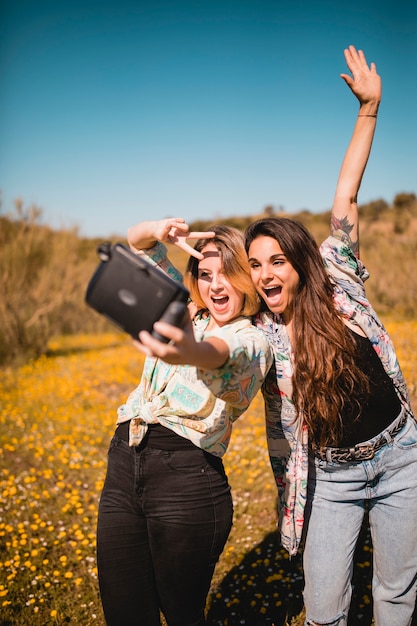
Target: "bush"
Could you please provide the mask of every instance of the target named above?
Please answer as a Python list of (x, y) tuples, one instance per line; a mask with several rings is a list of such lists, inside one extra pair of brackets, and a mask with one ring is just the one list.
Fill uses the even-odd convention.
[(78, 331), (102, 325), (102, 321), (85, 307), (84, 298), (85, 287), (97, 260), (94, 256), (94, 246), (91, 244), (91, 252), (86, 255), (76, 229), (56, 231), (39, 223), (42, 213), (36, 206), (24, 211), (21, 202), (16, 202), (14, 216), (0, 218), (0, 282), (2, 297), (0, 301), (0, 364), (21, 357), (37, 357), (46, 351), (49, 339), (54, 335)]
[[(0, 282), (2, 297), (0, 301), (0, 365), (21, 358), (37, 357), (46, 352), (51, 338), (58, 335), (108, 331), (112, 328), (107, 320), (86, 306), (84, 296), (87, 284), (98, 262), (96, 248), (100, 240), (80, 238), (77, 229), (55, 231), (41, 222), (42, 211), (35, 206), (25, 209), (19, 199), (15, 204), (14, 214), (0, 218)], [(378, 313), (413, 318), (417, 309), (417, 274), (414, 270), (417, 235), (417, 200), (414, 194), (403, 193), (396, 196), (391, 207), (381, 199), (359, 207), (361, 219), (361, 256), (372, 275), (366, 286), (369, 299)], [(319, 244), (329, 233), (330, 210), (316, 215), (305, 210), (290, 217), (303, 223), (312, 233)], [(244, 230), (253, 221), (268, 214), (267, 210), (263, 214), (250, 217), (232, 217), (218, 221)], [(181, 271), (185, 269), (187, 255), (174, 246), (168, 246), (170, 258)], [(200, 221), (190, 224), (190, 230), (206, 231), (214, 221)]]

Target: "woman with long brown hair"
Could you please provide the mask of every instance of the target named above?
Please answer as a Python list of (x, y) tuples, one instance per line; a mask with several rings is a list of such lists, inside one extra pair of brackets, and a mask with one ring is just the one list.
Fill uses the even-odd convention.
[(246, 244), (253, 281), (265, 305), (257, 320), (274, 350), (275, 362), (263, 386), (265, 400), (269, 450), (281, 500), (280, 525), (283, 544), (293, 556), (305, 536), (304, 555), (306, 625), (346, 625), (350, 605), (353, 556), (364, 515), (368, 509), (374, 552), (373, 588), (375, 626), (409, 626), (415, 606), (417, 571), (417, 428), (403, 376), (387, 332), (367, 299), (364, 287), (368, 274), (359, 257), (359, 241), (357, 195), (371, 149), (381, 95), (381, 81), (373, 62), (369, 68), (364, 54), (351, 46), (344, 53), (351, 75), (341, 75), (359, 101), (358, 116), (339, 176), (331, 216), (331, 236), (318, 248), (313, 238), (302, 225), (290, 219), (268, 218), (252, 223), (246, 231)]

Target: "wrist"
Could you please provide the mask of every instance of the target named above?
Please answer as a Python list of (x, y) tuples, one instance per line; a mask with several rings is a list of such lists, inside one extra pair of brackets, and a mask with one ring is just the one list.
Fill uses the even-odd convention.
[(137, 250), (147, 249), (151, 248), (156, 244), (157, 240), (154, 233), (154, 226), (155, 222), (146, 221), (135, 225), (135, 226), (129, 228), (127, 234), (127, 239), (129, 246), (134, 248)]
[(364, 103), (361, 104), (359, 109), (358, 116), (366, 117), (377, 117), (380, 101), (372, 101)]

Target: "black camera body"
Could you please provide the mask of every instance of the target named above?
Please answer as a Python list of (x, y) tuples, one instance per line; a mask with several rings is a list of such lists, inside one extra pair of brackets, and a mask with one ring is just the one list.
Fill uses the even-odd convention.
[(140, 330), (146, 330), (163, 342), (169, 341), (153, 331), (153, 324), (160, 319), (176, 326), (181, 326), (185, 315), (189, 293), (182, 283), (173, 280), (161, 270), (150, 263), (141, 255), (135, 254), (121, 243), (111, 244), (106, 242), (98, 246), (97, 251), (101, 261), (89, 282), (85, 296), (86, 303), (95, 310), (106, 317), (118, 327), (137, 340)]

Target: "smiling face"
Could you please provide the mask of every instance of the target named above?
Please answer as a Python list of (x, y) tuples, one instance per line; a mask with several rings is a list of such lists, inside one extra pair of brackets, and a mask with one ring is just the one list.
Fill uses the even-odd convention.
[(224, 273), (222, 260), (219, 252), (217, 248), (213, 243), (209, 243), (201, 251), (205, 258), (198, 262), (198, 273), (197, 284), (200, 296), (205, 305), (208, 310), (213, 321), (210, 326), (216, 325), (220, 327), (231, 321), (240, 315), (244, 304), (244, 295), (231, 284)]
[(287, 259), (276, 239), (272, 237), (262, 235), (255, 238), (251, 243), (248, 252), (252, 280), (258, 293), (265, 302), (270, 311), (277, 314), (283, 314), (290, 317), (294, 300), (299, 289), (300, 281), (299, 274)]

